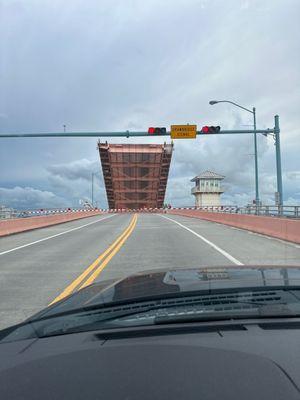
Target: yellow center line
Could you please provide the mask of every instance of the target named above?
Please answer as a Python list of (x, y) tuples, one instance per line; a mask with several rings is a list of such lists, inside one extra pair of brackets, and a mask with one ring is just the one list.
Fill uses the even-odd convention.
[(107, 265), (109, 262), (120, 249), (131, 234), (133, 231), (135, 227), (137, 221), (137, 217), (136, 217), (133, 224), (130, 229), (127, 233), (119, 243), (100, 265), (81, 286), (80, 289), (81, 289), (94, 282), (94, 281), (101, 272)]
[[(130, 224), (116, 240), (101, 254), (99, 256), (90, 266), (85, 269), (81, 275), (80, 275), (57, 296), (49, 305), (51, 305), (56, 302), (62, 299), (72, 293), (77, 286), (79, 286), (88, 275), (93, 272), (93, 271), (105, 257), (117, 247), (120, 242), (122, 242), (121, 246), (126, 240), (129, 235), (127, 236), (128, 232), (132, 232), (136, 224), (137, 218), (136, 213), (132, 218)], [(123, 239), (126, 237), (125, 241)]]

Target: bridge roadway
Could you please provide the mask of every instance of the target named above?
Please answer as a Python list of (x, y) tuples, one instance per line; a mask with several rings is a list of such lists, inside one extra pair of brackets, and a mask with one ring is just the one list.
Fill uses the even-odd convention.
[(300, 265), (300, 246), (290, 243), (211, 222), (186, 217), (164, 214), (138, 214), (137, 218), (132, 214), (112, 214), (97, 216), (0, 238), (0, 329), (23, 320), (46, 306), (53, 301), (85, 285), (99, 280), (124, 277), (135, 272), (158, 268), (179, 267), (224, 266), (247, 264)]

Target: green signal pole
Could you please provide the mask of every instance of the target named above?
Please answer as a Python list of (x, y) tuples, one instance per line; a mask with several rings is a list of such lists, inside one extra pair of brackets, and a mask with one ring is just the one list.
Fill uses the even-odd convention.
[(257, 141), (256, 122), (256, 110), (254, 106), (253, 109), (253, 115), (254, 135), (254, 146), (255, 166), (255, 203), (257, 207), (260, 205), (259, 193), (258, 168), (258, 158)]
[(274, 118), (275, 122), (274, 131), (275, 142), (276, 154), (276, 161), (277, 181), (278, 202), (278, 206), (282, 207), (283, 205), (283, 190), (282, 179), (281, 160), (280, 139), (280, 134), (279, 117), (277, 114)]

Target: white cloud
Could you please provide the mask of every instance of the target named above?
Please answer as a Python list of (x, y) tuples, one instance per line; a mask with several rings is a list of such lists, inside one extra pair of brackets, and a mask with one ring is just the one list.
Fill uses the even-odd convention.
[(102, 173), (99, 167), (99, 161), (95, 161), (84, 159), (79, 159), (72, 162), (52, 165), (47, 168), (48, 174), (47, 179), (52, 190), (70, 201), (69, 203), (74, 206), (78, 206), (80, 200), (85, 200), (92, 201), (92, 175), (93, 173), (94, 202), (96, 202), (99, 207), (106, 207), (106, 197), (103, 180)]
[(13, 188), (6, 188), (0, 187), (0, 204), (8, 205), (11, 207), (20, 209), (51, 208), (55, 208), (64, 207), (68, 205), (67, 201), (51, 192), (38, 190), (31, 187), (19, 187), (17, 186)]
[(90, 182), (91, 180), (92, 173), (99, 172), (99, 161), (93, 161), (85, 159), (81, 159), (69, 163), (57, 164), (48, 166), (47, 169), (52, 175), (71, 180), (75, 180), (82, 179)]

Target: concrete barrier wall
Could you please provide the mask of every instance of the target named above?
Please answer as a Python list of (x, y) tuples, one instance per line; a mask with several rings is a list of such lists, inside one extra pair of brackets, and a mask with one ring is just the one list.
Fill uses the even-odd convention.
[(168, 210), (168, 214), (172, 214), (190, 217), (197, 218), (220, 223), (262, 234), (296, 243), (300, 243), (300, 220), (296, 219), (248, 215), (220, 213), (195, 210)]
[(85, 218), (96, 215), (101, 215), (102, 213), (98, 211), (88, 211), (84, 212), (68, 213), (63, 214), (33, 217), (2, 220), (0, 220), (0, 237), (12, 234), (35, 229), (63, 223), (79, 219)]

